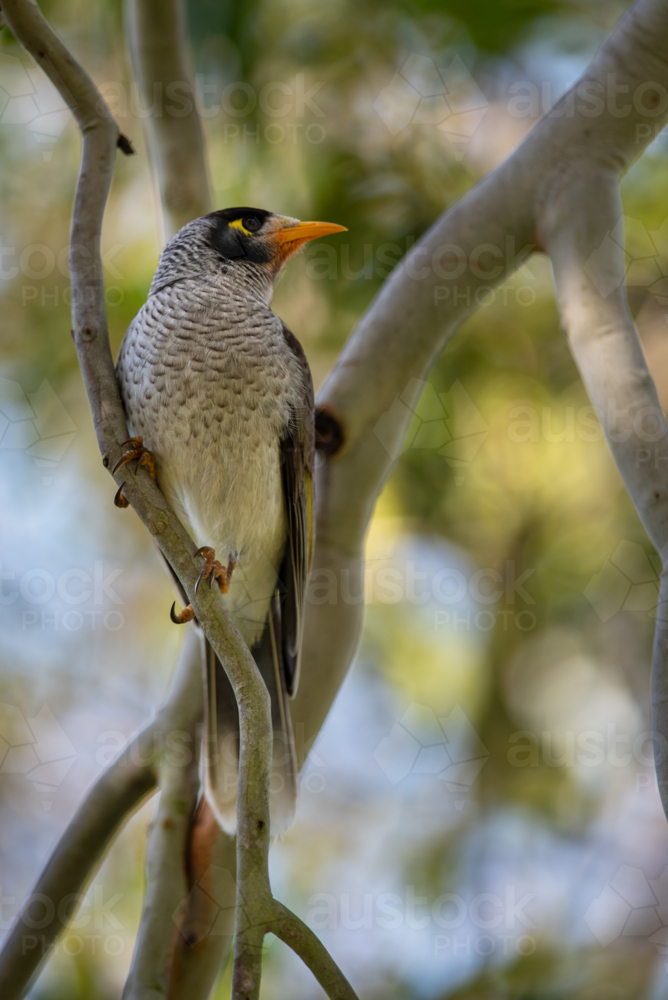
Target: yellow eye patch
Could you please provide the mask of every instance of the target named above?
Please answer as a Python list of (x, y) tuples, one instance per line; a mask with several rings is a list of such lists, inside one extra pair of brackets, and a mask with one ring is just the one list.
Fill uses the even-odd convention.
[(241, 218), (236, 220), (232, 221), (229, 225), (240, 230), (247, 235), (253, 235), (250, 231), (243, 226)]

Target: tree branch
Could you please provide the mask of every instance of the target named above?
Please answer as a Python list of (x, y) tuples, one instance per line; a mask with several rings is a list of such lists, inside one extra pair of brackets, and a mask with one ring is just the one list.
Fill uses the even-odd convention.
[(332, 1000), (356, 1000), (356, 994), (328, 952), (311, 929), (293, 913), (282, 904), (275, 902), (274, 907), (277, 916), (271, 926), (271, 932), (290, 947), (313, 973), (327, 995)]
[(623, 219), (615, 173), (580, 164), (558, 182), (547, 201), (543, 221), (546, 243), (553, 265), (555, 286), (563, 325), (582, 378), (599, 416), (611, 450), (640, 519), (662, 559), (661, 591), (656, 620), (652, 676), (653, 731), (660, 744), (654, 749), (658, 784), (664, 811), (668, 814), (668, 762), (666, 751), (668, 732), (668, 666), (666, 652), (668, 553), (668, 429), (625, 297), (623, 250), (609, 237)]
[[(206, 148), (189, 64), (185, 5), (183, 0), (169, 0), (167, 7), (152, 0), (127, 0), (126, 30), (135, 76), (140, 83), (146, 104), (157, 111), (152, 114), (149, 126), (151, 155), (158, 175), (166, 236), (171, 236), (185, 223), (212, 210), (213, 202), (206, 160)], [(207, 997), (226, 958), (233, 936), (234, 900), (226, 897), (230, 890), (229, 879), (219, 884), (218, 872), (228, 873), (236, 869), (234, 840), (221, 829), (203, 800), (192, 828), (189, 849), (189, 868), (195, 888), (188, 896), (180, 934), (173, 943), (169, 993), (172, 1000), (182, 996), (190, 1000)], [(211, 920), (211, 894), (222, 903), (228, 923), (226, 935), (221, 933), (222, 916)], [(167, 102), (175, 97), (178, 101), (178, 117)], [(209, 894), (199, 888), (200, 882), (207, 882)], [(185, 99), (187, 114), (182, 114), (182, 103)], [(209, 933), (215, 922), (216, 934)]]
[(222, 831), (206, 799), (201, 799), (190, 835), (188, 866), (189, 885), (190, 889), (183, 911), (178, 937), (175, 941), (169, 978), (169, 1000), (206, 1000), (209, 996), (232, 943), (234, 932), (236, 897), (236, 841)]
[[(191, 824), (199, 793), (199, 753), (197, 728), (203, 717), (203, 691), (201, 679), (202, 637), (199, 629), (192, 628), (187, 632), (181, 657), (180, 671), (186, 681), (174, 700), (170, 721), (170, 740), (162, 750), (157, 764), (160, 798), (148, 838), (146, 868), (147, 887), (139, 933), (131, 970), (123, 995), (124, 1000), (163, 998), (167, 992), (173, 943), (178, 931), (175, 916), (187, 899), (188, 889), (184, 861), (186, 857)], [(187, 750), (185, 754), (173, 745), (175, 735), (181, 740), (187, 736)]]
[[(349, 593), (362, 594), (364, 540), (377, 497), (395, 465), (425, 377), (453, 334), (477, 306), (476, 293), (499, 284), (543, 245), (540, 231), (546, 200), (556, 178), (565, 175), (571, 165), (589, 161), (618, 175), (637, 157), (668, 118), (668, 108), (654, 103), (646, 84), (668, 90), (668, 5), (662, 0), (638, 0), (613, 30), (582, 77), (530, 133), (509, 158), (441, 216), (396, 267), (348, 341), (318, 397), (318, 404), (338, 426), (343, 445), (318, 471), (316, 544), (311, 587), (332, 570), (338, 583), (349, 581)], [(339, 593), (336, 603), (316, 603), (311, 595), (305, 621), (304, 669), (293, 708), (294, 729), (303, 731), (306, 746), (317, 733), (350, 663), (360, 629), (363, 604), (342, 601)], [(610, 79), (624, 95), (629, 108), (621, 114), (610, 96)], [(594, 118), (585, 97), (596, 95), (601, 105)], [(481, 252), (490, 248), (495, 255), (489, 269)], [(479, 267), (460, 270), (459, 262), (479, 261)], [(384, 416), (383, 443), (374, 431)]]
[(213, 208), (203, 135), (188, 58), (186, 13), (184, 0), (127, 0), (127, 32), (135, 77), (139, 81), (146, 104), (155, 111), (149, 117), (153, 155), (158, 175), (167, 239), (193, 218), (209, 213)]
[[(668, 110), (633, 100), (628, 114), (618, 115), (606, 88), (610, 77), (634, 96), (648, 81), (664, 88), (668, 85), (668, 6), (661, 0), (639, 0), (616, 28), (576, 87), (542, 120), (510, 158), (447, 213), (425, 235), (397, 267), (353, 335), (319, 396), (319, 403), (343, 442), (318, 469), (317, 527), (314, 572), (329, 571), (340, 584), (345, 574), (351, 587), (362, 581), (362, 546), (375, 501), (395, 462), (422, 380), (456, 328), (476, 306), (475, 292), (496, 285), (546, 240), (563, 263), (569, 255), (551, 229), (549, 206), (557, 203), (559, 177), (570, 187), (577, 164), (594, 163), (608, 179), (616, 177), (643, 149), (653, 129), (667, 120)], [(259, 948), (276, 910), (268, 907), (270, 893), (266, 863), (269, 840), (267, 798), (271, 737), (266, 688), (220, 597), (207, 589), (195, 598), (194, 545), (148, 476), (128, 473), (124, 492), (179, 576), (199, 619), (228, 673), (239, 704), (241, 727), (235, 997), (256, 997), (259, 989)], [(100, 227), (118, 133), (88, 78), (65, 51), (30, 0), (4, 0), (11, 29), (47, 71), (61, 93), (71, 95), (84, 139), (82, 168), (75, 205), (72, 260), (75, 338), (105, 466), (119, 455), (119, 443), (127, 436), (108, 346), (98, 248)], [(312, 597), (307, 608), (303, 679), (293, 708), (295, 727), (306, 745), (322, 723), (354, 652), (361, 620), (361, 603), (346, 602), (339, 596), (334, 604), (316, 604)], [(503, 253), (501, 272), (485, 274), (483, 269), (448, 278), (448, 244), (466, 261), (479, 258), (480, 247), (490, 245)], [(609, 96), (595, 119), (582, 111), (574, 97), (593, 86)], [(655, 702), (666, 709), (664, 640), (655, 645), (655, 657), (661, 661)], [(632, 369), (633, 390), (653, 394), (644, 374)], [(654, 525), (651, 500), (645, 481), (641, 515)], [(383, 415), (388, 415), (383, 445), (374, 430)], [(580, 294), (565, 268), (568, 301)], [(283, 932), (301, 940), (288, 919)], [(626, 334), (620, 348), (635, 356)], [(639, 480), (629, 473), (629, 489)], [(639, 126), (651, 127), (640, 137)]]
[[(171, 745), (168, 738), (172, 733), (189, 734), (202, 716), (201, 690), (193, 680), (199, 676), (199, 670), (193, 671), (190, 641), (185, 643), (168, 700), (157, 712), (155, 719), (140, 732), (99, 777), (64, 832), (3, 944), (0, 954), (0, 995), (7, 1000), (21, 997), (67, 924), (62, 919), (64, 900), (76, 896), (81, 903), (85, 889), (122, 824), (156, 788), (162, 747)], [(34, 922), (25, 923), (22, 914), (34, 897), (47, 898), (53, 905), (54, 916), (48, 925), (40, 928), (40, 947), (33, 947)]]
[[(74, 205), (70, 262), (75, 342), (104, 464), (108, 469), (112, 460), (120, 456), (122, 443), (127, 437), (127, 429), (109, 346), (103, 290), (100, 238), (102, 220), (113, 169), (113, 158), (120, 134), (98, 91), (46, 22), (33, 0), (10, 0), (4, 6), (7, 21), (15, 36), (43, 67), (61, 94), (67, 94), (82, 135), (82, 163)], [(266, 878), (266, 854), (269, 842), (268, 788), (271, 770), (272, 733), (269, 696), (258, 669), (219, 594), (208, 588), (195, 592), (199, 569), (194, 556), (196, 547), (149, 476), (125, 473), (124, 493), (178, 575), (204, 631), (225, 668), (237, 699), (240, 719), (239, 812), (237, 841), (239, 896), (243, 894), (244, 880), (252, 882)], [(242, 932), (237, 935), (239, 956), (234, 960), (242, 980), (247, 973), (248, 951), (243, 951), (249, 935)], [(252, 862), (264, 860), (260, 874), (251, 873)]]
[[(120, 828), (128, 818), (156, 788), (156, 775), (153, 763), (139, 766), (132, 761), (144, 758), (150, 751), (154, 729), (151, 725), (135, 739), (109, 769), (102, 774), (69, 824), (23, 905), (19, 915), (5, 938), (0, 956), (0, 995), (7, 1000), (17, 1000), (24, 995), (37, 972), (67, 924), (61, 920), (63, 901), (76, 897), (81, 902), (87, 886)], [(54, 916), (48, 924), (40, 928), (39, 948), (35, 941), (34, 921), (25, 922), (24, 914), (34, 898), (49, 899), (53, 905)], [(68, 920), (75, 913), (68, 913)]]

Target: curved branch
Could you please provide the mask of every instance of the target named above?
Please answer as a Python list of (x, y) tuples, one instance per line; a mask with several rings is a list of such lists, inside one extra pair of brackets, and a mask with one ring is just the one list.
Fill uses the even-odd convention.
[[(128, 433), (109, 345), (103, 287), (100, 239), (103, 216), (114, 164), (114, 156), (120, 133), (94, 84), (68, 52), (43, 17), (34, 0), (3, 0), (3, 8), (10, 28), (26, 49), (43, 67), (61, 94), (69, 100), (82, 134), (82, 161), (74, 204), (70, 263), (75, 342), (104, 466), (109, 468), (120, 455)], [(125, 466), (114, 476), (119, 486), (125, 478), (124, 493), (181, 580), (201, 623), (221, 659), (234, 648), (237, 658), (253, 662), (220, 596), (205, 588), (196, 597), (194, 590), (199, 570), (194, 554), (195, 546), (154, 482), (144, 473), (134, 474)]]
[(127, 432), (114, 375), (108, 338), (100, 244), (102, 220), (114, 168), (117, 146), (130, 149), (93, 82), (75, 61), (43, 17), (35, 0), (3, 0), (3, 12), (11, 31), (51, 80), (73, 112), (83, 138), (82, 158), (74, 205), (70, 255), (74, 336), (83, 369), (97, 435), (113, 438)]
[(187, 52), (187, 32), (185, 3), (181, 0), (128, 0), (127, 15), (127, 31), (135, 76), (140, 84), (146, 104), (153, 109), (150, 119), (151, 145), (158, 175), (167, 239), (193, 218), (209, 213), (213, 207), (204, 140)]
[(547, 199), (542, 224), (553, 267), (556, 292), (562, 320), (572, 352), (628, 492), (650, 538), (662, 558), (663, 569), (655, 632), (652, 669), (652, 725), (656, 740), (655, 759), (658, 784), (664, 810), (668, 816), (668, 660), (666, 640), (668, 586), (668, 429), (627, 302), (623, 250), (609, 235), (620, 230), (623, 218), (615, 172), (592, 171), (587, 164), (579, 164), (577, 169), (561, 178)]
[[(581, 78), (552, 111), (541, 120), (509, 158), (442, 215), (397, 266), (355, 330), (319, 394), (318, 403), (338, 426), (343, 447), (318, 469), (316, 548), (305, 625), (304, 669), (292, 711), (295, 731), (304, 733), (302, 743), (308, 747), (324, 719), (353, 656), (362, 620), (363, 543), (377, 497), (395, 465), (425, 377), (457, 328), (477, 307), (476, 292), (495, 287), (543, 245), (540, 228), (545, 200), (556, 179), (584, 160), (619, 175), (641, 152), (668, 118), (668, 110), (659, 95), (668, 91), (668, 5), (662, 0), (638, 0), (616, 27)], [(332, 603), (319, 601), (312, 588), (325, 579), (339, 587)], [(610, 79), (626, 97), (627, 107), (621, 115), (609, 95)], [(342, 584), (360, 600), (342, 600)], [(592, 94), (602, 105), (592, 117)], [(383, 417), (382, 442), (375, 430)], [(660, 97), (658, 107), (648, 96)], [(647, 101), (635, 98), (647, 93)]]
[(275, 900), (274, 907), (277, 915), (269, 930), (292, 949), (312, 972), (330, 1000), (357, 1000), (357, 996), (351, 986), (326, 949), (311, 929), (293, 913), (282, 904)]
[[(81, 896), (123, 823), (156, 789), (163, 747), (172, 745), (171, 735), (191, 733), (202, 714), (201, 691), (193, 681), (197, 676), (189, 650), (190, 643), (186, 641), (168, 698), (155, 717), (129, 744), (99, 777), (68, 825), (6, 938), (0, 956), (0, 995), (7, 1000), (14, 1000), (22, 995), (66, 926), (62, 919), (63, 903), (68, 897)], [(26, 924), (22, 915), (36, 896), (49, 898), (53, 905), (54, 916), (48, 925), (40, 929), (41, 942), (38, 949), (29, 943), (34, 937), (34, 921)]]
[[(665, 469), (668, 462), (668, 429), (627, 302), (623, 249), (609, 234), (619, 231), (622, 215), (617, 178), (580, 163), (550, 195), (542, 218), (546, 247), (551, 257), (556, 293), (564, 330), (585, 385), (601, 421), (610, 449), (644, 526), (655, 547), (660, 551), (668, 541), (668, 486)], [(652, 461), (642, 459), (651, 438)]]
[(237, 794), (237, 818), (236, 851), (237, 885), (234, 958), (232, 1000), (259, 1000), (262, 948), (267, 918), (266, 903), (271, 897), (268, 867), (268, 855), (270, 843), (269, 794), (272, 765), (272, 730), (270, 696), (258, 669), (251, 657), (254, 670), (246, 669), (247, 680), (234, 678), (233, 673), (227, 672), (237, 697), (240, 726), (239, 779)]
[[(23, 905), (21, 912), (5, 938), (0, 953), (0, 995), (7, 1000), (20, 1000), (67, 925), (61, 920), (64, 902), (75, 897), (81, 902), (87, 886), (122, 825), (155, 790), (157, 778), (154, 762), (137, 764), (150, 758), (158, 719), (138, 735), (98, 779), (64, 832)], [(54, 915), (50, 922), (40, 929), (40, 947), (35, 946), (34, 919), (26, 923), (24, 916), (34, 898), (51, 900)]]
[[(350, 482), (353, 462), (362, 482), (361, 497), (354, 496), (351, 513), (341, 519), (340, 533), (352, 531), (366, 517), (370, 496), (381, 486), (394, 459), (393, 448), (384, 449), (373, 432), (379, 419), (402, 393), (412, 377), (421, 378), (457, 328), (476, 307), (475, 292), (500, 283), (540, 247), (535, 218), (554, 178), (573, 162), (586, 161), (613, 167), (618, 176), (652, 139), (649, 134), (639, 139), (638, 126), (659, 127), (668, 120), (668, 107), (645, 107), (640, 101), (632, 101), (622, 117), (608, 100), (594, 118), (588, 105), (581, 106), (583, 94), (608, 94), (610, 75), (620, 90), (633, 95), (648, 82), (664, 91), (668, 88), (668, 6), (661, 0), (638, 0), (613, 31), (581, 78), (550, 113), (541, 120), (506, 161), (471, 190), (429, 229), (397, 266), (352, 335), (320, 393), (320, 402), (341, 419), (345, 442), (337, 465), (346, 463)], [(395, 448), (402, 440), (406, 423), (398, 419), (392, 437)], [(375, 439), (376, 447), (363, 453), (362, 449)]]

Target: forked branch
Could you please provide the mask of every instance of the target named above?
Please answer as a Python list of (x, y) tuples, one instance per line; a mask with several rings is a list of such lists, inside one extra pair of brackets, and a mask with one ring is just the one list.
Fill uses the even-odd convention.
[[(657, 406), (656, 395), (626, 310), (619, 260), (608, 261), (621, 290), (610, 298), (586, 282), (585, 262), (618, 217), (617, 186), (619, 176), (668, 117), (668, 108), (633, 99), (625, 115), (606, 105), (595, 119), (577, 109), (579, 88), (598, 88), (604, 95), (611, 75), (620, 93), (645, 95), (652, 87), (668, 92), (668, 5), (662, 0), (638, 0), (607, 40), (580, 81), (536, 127), (510, 158), (435, 223), (394, 271), (348, 343), (318, 399), (342, 444), (318, 469), (314, 577), (324, 571), (359, 593), (362, 580), (364, 539), (377, 497), (393, 467), (411, 415), (411, 406), (392, 407), (399, 396), (408, 405), (450, 337), (475, 306), (477, 289), (498, 284), (537, 248), (552, 254), (562, 313), (580, 369), (595, 404), (614, 397), (630, 429), (639, 405)], [(238, 887), (246, 882), (252, 893), (238, 892), (235, 997), (258, 996), (260, 946), (267, 929), (281, 936), (310, 964), (331, 996), (350, 997), (349, 987), (306, 928), (271, 899), (266, 864), (269, 840), (267, 798), (269, 724), (264, 686), (220, 599), (208, 591), (195, 598), (195, 547), (149, 478), (129, 476), (124, 491), (180, 577), (209, 638), (227, 670), (240, 703), (242, 757)], [(63, 92), (83, 102), (77, 115), (84, 137), (83, 165), (75, 209), (75, 232), (86, 247), (97, 246), (118, 131), (109, 118), (91, 112), (100, 105), (93, 86), (51, 33), (31, 0), (4, 0), (11, 28)], [(351, 660), (360, 630), (362, 604), (341, 601), (307, 604), (303, 676), (293, 708), (293, 722), (306, 746), (319, 730)], [(76, 342), (105, 465), (119, 457), (119, 443), (127, 436), (108, 347), (98, 255), (91, 276), (73, 253)], [(632, 451), (615, 451), (615, 458), (652, 539), (664, 556), (667, 487), (664, 474), (634, 467)], [(470, 274), (444, 279), (440, 254), (453, 244), (467, 261), (485, 243), (505, 252), (503, 272), (494, 277)], [(657, 628), (654, 659), (655, 727), (664, 740), (668, 737), (668, 687), (665, 630)], [(659, 620), (668, 619), (668, 573), (663, 573)], [(396, 419), (380, 440), (374, 428), (391, 409)], [(75, 290), (92, 287), (94, 307), (87, 313)], [(666, 808), (666, 778), (659, 761), (660, 786)], [(660, 424), (659, 451), (665, 447), (665, 424)]]
[[(260, 969), (257, 927), (244, 921), (244, 906), (255, 914), (265, 913), (260, 908), (270, 898), (267, 859), (270, 837), (268, 800), (272, 753), (272, 733), (269, 695), (257, 667), (219, 594), (206, 588), (196, 593), (198, 571), (193, 543), (149, 476), (140, 474), (125, 480), (124, 492), (181, 581), (199, 621), (229, 677), (239, 708), (240, 733), (237, 854), (237, 917), (234, 977), (234, 997), (259, 997)], [(120, 457), (122, 443), (128, 435), (109, 345), (104, 295), (100, 242), (103, 216), (113, 171), (116, 147), (129, 150), (97, 89), (46, 22), (34, 0), (10, 0), (4, 6), (7, 22), (17, 39), (40, 64), (71, 107), (82, 134), (82, 160), (73, 213), (70, 262), (75, 343), (105, 467)], [(187, 797), (191, 792), (173, 774), (165, 775), (167, 788), (173, 781)], [(165, 884), (153, 886), (153, 894), (170, 893), (173, 889)], [(129, 988), (138, 996), (148, 995), (142, 981), (134, 991), (134, 979)], [(142, 952), (151, 968), (152, 946)], [(154, 945), (161, 954), (165, 936)], [(151, 935), (153, 930), (145, 924), (143, 933)]]

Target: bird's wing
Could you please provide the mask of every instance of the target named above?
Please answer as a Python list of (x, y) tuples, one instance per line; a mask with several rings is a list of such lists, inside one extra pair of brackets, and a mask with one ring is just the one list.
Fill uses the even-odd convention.
[[(294, 817), (297, 794), (297, 768), (288, 702), (288, 697), (295, 694), (299, 674), (306, 585), (313, 547), (313, 478), (315, 458), (314, 394), (309, 366), (300, 344), (284, 325), (284, 337), (298, 362), (301, 372), (301, 390), (299, 403), (293, 409), (285, 432), (281, 440), (282, 476), (288, 531), (288, 540), (267, 625), (260, 642), (251, 650), (270, 693), (274, 737), (273, 768), (278, 778), (270, 803), (272, 831), (279, 834), (290, 826)], [(236, 829), (239, 718), (235, 697), (228, 679), (210, 644), (206, 640), (206, 713), (207, 735), (204, 758), (205, 792), (221, 825), (232, 835)], [(176, 575), (164, 560), (184, 603), (187, 597)]]
[(281, 637), (286, 686), (289, 696), (294, 696), (297, 686), (300, 666), (306, 584), (311, 561), (313, 544), (313, 480), (315, 457), (314, 393), (310, 370), (302, 346), (283, 323), (283, 332), (286, 342), (299, 363), (302, 377), (299, 404), (292, 409), (289, 422), (281, 441), (282, 475), (288, 532), (286, 552), (279, 573), (281, 592)]

